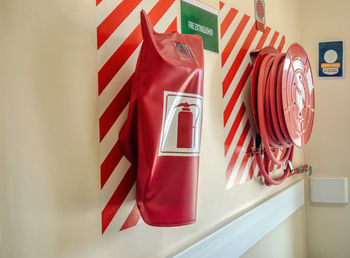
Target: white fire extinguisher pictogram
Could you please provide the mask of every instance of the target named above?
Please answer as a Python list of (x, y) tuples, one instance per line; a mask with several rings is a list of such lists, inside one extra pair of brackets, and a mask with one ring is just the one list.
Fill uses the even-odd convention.
[(198, 156), (199, 154), (201, 120), (202, 106), (202, 97), (195, 94), (184, 93), (164, 92), (163, 120), (161, 138), (159, 151), (159, 155), (164, 156), (164, 155), (171, 156)]

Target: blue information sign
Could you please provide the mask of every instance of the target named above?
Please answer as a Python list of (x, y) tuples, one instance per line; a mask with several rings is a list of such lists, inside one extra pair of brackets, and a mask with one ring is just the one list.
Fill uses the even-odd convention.
[(343, 77), (343, 41), (333, 41), (329, 42), (319, 42), (319, 68), (318, 66), (319, 73), (319, 77), (323, 77), (336, 78)]

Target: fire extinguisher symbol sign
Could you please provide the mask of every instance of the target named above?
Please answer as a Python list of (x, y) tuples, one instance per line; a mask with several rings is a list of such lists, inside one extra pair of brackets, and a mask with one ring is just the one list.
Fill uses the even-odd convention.
[(159, 156), (199, 156), (202, 113), (202, 103), (203, 99), (200, 95), (176, 92), (164, 91), (162, 128), (159, 151)]

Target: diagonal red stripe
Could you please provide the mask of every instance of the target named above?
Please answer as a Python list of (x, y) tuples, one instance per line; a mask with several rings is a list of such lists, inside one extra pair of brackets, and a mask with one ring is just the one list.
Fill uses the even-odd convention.
[[(105, 88), (115, 75), (120, 70), (123, 65), (141, 43), (142, 42), (141, 29), (140, 23), (131, 33), (122, 44), (114, 53), (104, 65), (98, 73), (98, 83), (99, 89), (98, 94), (100, 95)], [(156, 24), (171, 6), (175, 0), (159, 0), (157, 3), (148, 14), (150, 20), (152, 24)]]
[[(256, 47), (258, 49), (262, 48), (267, 38), (269, 33), (270, 33), (271, 29), (270, 27), (266, 27), (266, 28), (259, 41)], [(226, 178), (228, 181), (231, 175), (235, 160), (234, 156), (232, 156), (228, 167), (226, 171)], [(249, 172), (249, 179), (251, 179), (253, 175), (256, 164), (254, 159), (252, 165)], [(231, 105), (237, 101), (234, 99), (238, 97), (231, 97), (230, 102), (231, 100), (231, 104), (229, 101), (228, 105)], [(248, 71), (247, 74), (243, 73), (243, 75), (240, 81), (243, 81), (242, 78), (245, 78), (243, 77), (248, 76), (248, 78), (251, 71), (250, 70), (248, 74)], [(228, 113), (225, 115), (229, 117), (229, 115), (232, 111), (230, 113), (228, 109), (226, 112)], [(238, 90), (239, 90), (240, 87), (237, 86)], [(234, 93), (235, 96), (235, 93), (237, 89), (236, 89)], [(234, 106), (235, 105), (233, 105), (232, 110)], [(246, 67), (246, 69), (245, 72), (247, 69)], [(230, 106), (229, 109), (231, 108)]]
[(104, 43), (119, 26), (130, 14), (142, 0), (123, 0), (107, 17), (97, 28), (97, 49), (99, 49)]
[(274, 47), (274, 43), (275, 44), (279, 34), (280, 33), (276, 31), (273, 35), (273, 36), (269, 44), (269, 46)]
[(277, 48), (279, 52), (282, 52), (285, 42), (285, 36), (283, 36), (279, 44), (278, 48)]
[[(129, 102), (132, 85), (132, 75), (122, 88), (102, 115), (99, 122), (100, 122), (100, 141), (102, 141), (105, 136), (108, 132), (119, 116), (120, 114), (128, 103)], [(165, 32), (169, 32), (176, 31), (177, 27), (177, 20), (176, 17), (166, 30)]]
[(223, 67), (233, 49), (239, 38), (244, 29), (250, 18), (248, 15), (244, 15), (241, 20), (239, 24), (228, 42), (223, 51), (221, 55), (222, 63), (222, 67)]
[[(243, 89), (252, 69), (252, 65), (248, 64), (239, 82), (236, 87), (234, 92), (229, 101), (224, 111), (224, 126), (225, 126), (230, 115)], [(266, 27), (265, 31), (262, 35), (258, 43), (256, 48), (258, 49), (262, 47), (265, 42), (268, 35), (271, 29), (268, 27)]]
[(220, 1), (219, 4), (220, 2), (220, 11), (224, 5), (224, 3)]
[(165, 33), (174, 32), (172, 31), (177, 31), (177, 19), (175, 16), (175, 19), (173, 21), (166, 30)]
[(106, 229), (121, 206), (131, 189), (135, 182), (136, 178), (136, 172), (132, 165), (125, 175), (105, 207), (102, 212), (102, 233), (104, 233)]
[(223, 95), (224, 97), (229, 87), (239, 68), (251, 45), (257, 33), (257, 29), (254, 23), (249, 33), (235, 59), (226, 76), (222, 84), (223, 84)]
[(103, 66), (98, 73), (98, 83), (99, 89), (98, 94), (100, 95), (114, 76), (121, 68), (127, 60), (132, 54), (141, 42), (142, 41), (141, 30), (140, 24), (134, 30), (123, 43)]
[(239, 11), (233, 8), (230, 9), (230, 10), (223, 21), (220, 26), (221, 26), (221, 38), (223, 37), (228, 28), (232, 22), (233, 20), (236, 16), (238, 12)]
[(101, 2), (103, 1), (101, 0), (96, 0), (96, 6)]
[[(242, 176), (247, 164), (249, 157), (248, 153), (245, 153), (245, 154), (242, 161), (241, 165), (238, 171), (233, 184), (235, 186), (239, 184), (241, 180)], [(247, 150), (250, 150), (252, 147), (253, 142), (251, 138)]]
[(224, 126), (226, 126), (226, 124), (238, 99), (246, 83), (252, 69), (252, 65), (250, 64), (248, 64), (242, 76), (235, 89), (233, 94), (230, 99), (224, 111)]
[(133, 76), (132, 75), (129, 79), (115, 97), (111, 103), (104, 112), (101, 116), (99, 120), (100, 138), (100, 142), (101, 142), (110, 129), (126, 106), (128, 104), (130, 97), (132, 85), (132, 80)]
[(101, 168), (101, 190), (111, 175), (113, 171), (123, 156), (123, 155), (119, 147), (119, 145), (117, 141), (106, 158), (101, 165), (100, 170)]
[(141, 216), (137, 206), (137, 204), (135, 204), (132, 210), (128, 216), (126, 220), (122, 226), (120, 230), (121, 231), (127, 229), (136, 225), (140, 219)]
[(261, 37), (256, 47), (256, 49), (261, 49), (263, 46), (267, 38), (269, 33), (270, 33), (271, 29), (270, 27), (266, 27), (264, 32)]
[(229, 133), (226, 139), (224, 144), (225, 146), (225, 157), (226, 155), (228, 150), (231, 145), (231, 144), (236, 133), (240, 123), (246, 110), (246, 108), (243, 102), (239, 110), (232, 126), (230, 129)]
[(251, 164), (250, 171), (249, 169), (249, 174), (246, 180), (247, 181), (251, 179), (252, 179), (253, 175), (254, 175), (254, 171), (257, 165), (256, 163), (256, 159), (252, 157), (253, 159), (252, 163)]
[(246, 123), (242, 133), (240, 137), (236, 147), (226, 170), (226, 182), (228, 182), (231, 175), (233, 171), (234, 166), (237, 160), (239, 154), (242, 148), (244, 142), (247, 136), (248, 132), (250, 128), (250, 124), (249, 119)]

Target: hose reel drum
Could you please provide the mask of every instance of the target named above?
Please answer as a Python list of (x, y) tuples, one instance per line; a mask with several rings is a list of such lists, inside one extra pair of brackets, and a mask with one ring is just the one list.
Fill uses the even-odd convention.
[[(306, 53), (302, 46), (297, 43), (293, 43), (289, 48), (286, 53), (281, 53), (273, 47), (266, 47), (259, 51), (254, 64), (251, 83), (251, 102), (254, 120), (258, 131), (253, 152), (261, 172), (267, 185), (274, 185), (279, 184), (284, 181), (293, 170), (291, 163), (293, 158), (294, 146), (301, 147), (306, 145), (310, 137), (312, 131), (314, 116), (315, 98), (312, 73), (310, 63)], [(278, 179), (274, 179), (269, 176), (268, 169), (270, 162), (287, 167), (286, 168), (283, 175)], [(280, 160), (273, 155), (276, 149), (280, 149), (282, 153)], [(268, 158), (263, 159), (263, 155), (267, 155)], [(264, 147), (261, 146), (261, 141)]]

